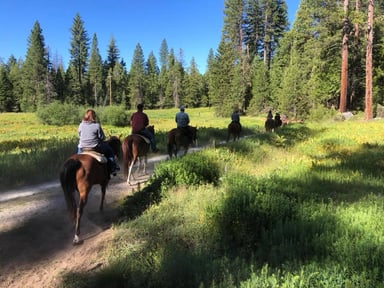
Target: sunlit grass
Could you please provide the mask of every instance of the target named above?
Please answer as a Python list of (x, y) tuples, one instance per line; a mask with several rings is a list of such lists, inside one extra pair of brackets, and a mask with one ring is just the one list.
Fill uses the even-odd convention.
[[(109, 255), (113, 260), (111, 265), (97, 276), (91, 286), (98, 287), (96, 283), (128, 283), (133, 287), (149, 286), (153, 287), (178, 286), (182, 282), (184, 287), (379, 287), (383, 280), (384, 226), (381, 220), (384, 216), (383, 187), (383, 136), (376, 137), (376, 133), (382, 135), (383, 122), (378, 121), (374, 123), (330, 123), (326, 125), (310, 124), (300, 127), (288, 127), (272, 135), (257, 132), (245, 140), (223, 146), (214, 146), (198, 153), (194, 160), (209, 158), (217, 162), (221, 177), (218, 185), (203, 185), (186, 187), (180, 183), (165, 190), (159, 188), (162, 196), (159, 202), (154, 202), (134, 220), (124, 222), (117, 230), (115, 246)], [(153, 193), (157, 186), (151, 186), (144, 192)], [(163, 175), (163, 183), (173, 183)], [(124, 211), (130, 210), (127, 204)]]
[[(384, 214), (383, 190), (384, 186), (384, 122), (380, 120), (366, 122), (360, 119), (341, 122), (328, 121), (321, 123), (291, 124), (273, 133), (263, 132), (263, 117), (241, 117), (248, 137), (237, 142), (224, 143), (228, 119), (216, 118), (208, 108), (200, 109), (188, 109), (192, 124), (199, 127), (198, 136), (206, 149), (175, 160), (159, 163), (153, 176), (142, 190), (127, 197), (121, 207), (121, 223), (115, 225), (115, 237), (106, 254), (110, 264), (96, 273), (71, 273), (64, 276), (63, 287), (314, 287), (383, 287), (384, 275), (384, 225), (382, 221)], [(57, 143), (64, 142), (63, 147), (52, 154), (57, 156), (66, 146), (70, 152), (77, 127), (73, 126), (69, 134), (57, 132), (57, 138), (38, 136), (29, 140), (11, 139), (21, 146), (8, 155), (20, 157), (32, 150), (40, 157), (45, 154), (32, 147), (44, 146), (61, 147)], [(159, 146), (164, 149), (166, 132), (175, 126), (174, 118), (177, 108), (164, 111), (147, 111), (158, 132)], [(13, 160), (32, 170), (33, 163), (15, 158), (4, 158), (3, 167), (10, 169)], [(118, 128), (105, 126), (112, 134), (128, 133), (129, 127)], [(0, 147), (8, 147), (4, 139), (2, 134)], [(26, 143), (33, 143), (28, 151)], [(21, 125), (11, 121), (9, 125)]]

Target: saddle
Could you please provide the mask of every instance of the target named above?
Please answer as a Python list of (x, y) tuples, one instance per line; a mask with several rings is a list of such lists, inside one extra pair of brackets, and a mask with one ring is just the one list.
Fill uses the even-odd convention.
[(87, 149), (85, 150), (84, 150), (79, 154), (83, 154), (91, 156), (99, 162), (102, 163), (107, 163), (108, 161), (106, 157), (102, 154), (93, 150)]
[(138, 135), (139, 136), (148, 144), (150, 144), (150, 140), (146, 137), (140, 134), (136, 133), (133, 135)]

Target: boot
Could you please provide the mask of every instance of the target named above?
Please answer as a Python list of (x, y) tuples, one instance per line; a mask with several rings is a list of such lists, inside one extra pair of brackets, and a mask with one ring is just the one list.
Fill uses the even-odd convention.
[(109, 158), (110, 170), (112, 175), (115, 176), (116, 176), (116, 172), (121, 170), (120, 169), (120, 168), (117, 163), (116, 163), (114, 158)]

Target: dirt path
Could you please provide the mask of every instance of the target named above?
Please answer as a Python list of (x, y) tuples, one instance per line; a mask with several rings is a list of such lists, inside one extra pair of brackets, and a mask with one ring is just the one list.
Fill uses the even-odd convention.
[[(0, 199), (0, 287), (55, 287), (61, 280), (61, 276), (70, 271), (89, 271), (97, 269), (107, 264), (102, 256), (104, 251), (113, 235), (113, 230), (111, 226), (118, 213), (117, 207), (118, 201), (135, 191), (138, 186), (129, 186), (123, 179), (121, 173), (111, 179), (105, 198), (104, 210), (101, 214), (98, 209), (100, 197), (100, 185), (94, 186), (90, 194), (81, 223), (81, 237), (84, 241), (83, 245), (73, 246), (72, 242), (74, 231), (67, 214), (63, 193), (58, 182), (23, 189), (19, 191), (12, 191), (3, 195)], [(154, 162), (148, 164), (148, 173), (153, 171)], [(138, 179), (143, 182), (149, 177)], [(23, 197), (12, 198), (16, 194)]]

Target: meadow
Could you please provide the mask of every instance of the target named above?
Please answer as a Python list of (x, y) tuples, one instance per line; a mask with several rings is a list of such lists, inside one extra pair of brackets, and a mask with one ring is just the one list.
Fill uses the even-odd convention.
[[(199, 127), (199, 143), (206, 145), (205, 149), (182, 158), (165, 161), (158, 164), (153, 175), (143, 189), (124, 199), (120, 208), (120, 222), (114, 224), (114, 239), (103, 255), (109, 264), (96, 272), (63, 274), (62, 287), (384, 287), (384, 237), (383, 210), (384, 124), (383, 120), (363, 121), (358, 116), (348, 121), (324, 121), (320, 123), (290, 124), (274, 133), (265, 133), (262, 128), (264, 117), (241, 117), (247, 137), (235, 142), (223, 143), (228, 119), (215, 118), (209, 109), (188, 110), (193, 124)], [(147, 112), (158, 131), (159, 148), (165, 151), (165, 132), (174, 126), (173, 117), (176, 110)], [(76, 127), (55, 127), (56, 143), (75, 141)], [(20, 143), (20, 148), (8, 148), (9, 153), (3, 153), (3, 142), (12, 147), (16, 146), (0, 139), (1, 155), (18, 155), (30, 151)], [(44, 147), (52, 137), (42, 137), (34, 140)], [(113, 133), (127, 133), (125, 128), (105, 127)], [(30, 137), (19, 133), (12, 144)], [(34, 119), (28, 132), (33, 134)], [(62, 154), (74, 150), (73, 146)]]
[[(28, 185), (37, 184), (48, 181), (57, 181), (60, 169), (66, 158), (77, 151), (77, 145), (78, 141), (77, 132), (78, 125), (69, 125), (55, 126), (42, 124), (34, 113), (0, 113), (0, 122), (2, 126), (0, 130), (0, 192)], [(209, 143), (221, 142), (226, 139), (226, 130), (229, 120), (215, 117), (209, 108), (203, 108), (187, 111), (191, 119), (191, 125), (199, 127), (199, 145), (205, 145)], [(156, 139), (161, 152), (166, 153), (166, 133), (175, 126), (174, 116), (178, 110), (174, 109), (144, 111), (149, 115), (151, 125), (155, 125)], [(117, 127), (109, 125), (102, 125), (104, 131), (107, 136), (120, 135), (122, 139), (130, 133), (130, 127)], [(250, 133), (261, 127), (257, 126), (262, 124), (262, 118), (244, 117), (244, 123), (249, 123), (251, 128), (245, 132)]]

